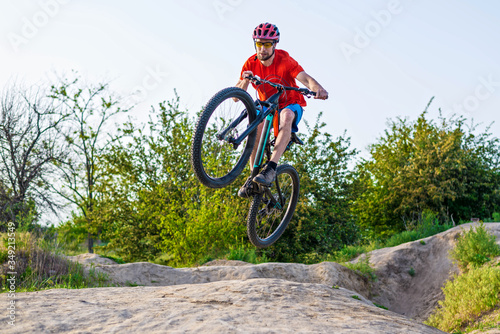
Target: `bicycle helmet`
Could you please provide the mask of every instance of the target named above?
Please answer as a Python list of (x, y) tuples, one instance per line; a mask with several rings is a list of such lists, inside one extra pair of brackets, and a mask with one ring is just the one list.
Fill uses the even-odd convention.
[(278, 28), (276, 25), (266, 22), (267, 23), (262, 23), (255, 28), (253, 32), (253, 39), (264, 39), (275, 40), (277, 44), (277, 42), (279, 42), (280, 33)]

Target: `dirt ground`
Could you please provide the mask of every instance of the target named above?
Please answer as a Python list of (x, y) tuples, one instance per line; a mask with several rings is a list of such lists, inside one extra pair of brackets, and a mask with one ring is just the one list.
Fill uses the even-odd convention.
[[(16, 333), (37, 332), (87, 333), (92, 332), (118, 333), (124, 331), (134, 333), (139, 332), (268, 333), (299, 332), (334, 333), (440, 333), (436, 329), (422, 324), (443, 297), (441, 287), (458, 269), (450, 260), (448, 254), (462, 229), (469, 229), (474, 224), (466, 224), (428, 238), (394, 247), (376, 250), (368, 254), (370, 263), (374, 270), (378, 280), (372, 281), (336, 263), (327, 262), (311, 265), (287, 263), (267, 263), (255, 265), (239, 261), (216, 260), (198, 268), (174, 268), (143, 262), (139, 263), (119, 264), (93, 254), (83, 254), (71, 259), (94, 267), (107, 274), (114, 283), (122, 287), (73, 290), (60, 289), (18, 294), (16, 303), (19, 321), (17, 326), (6, 328), (8, 332)], [(500, 238), (500, 223), (487, 223), (486, 227), (496, 236)], [(0, 303), (6, 303), (6, 294), (1, 294)], [(0, 321), (6, 321), (5, 312), (0, 317)]]

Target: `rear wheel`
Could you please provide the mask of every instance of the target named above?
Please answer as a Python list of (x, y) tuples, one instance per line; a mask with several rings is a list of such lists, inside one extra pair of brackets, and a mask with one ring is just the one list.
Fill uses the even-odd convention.
[[(193, 137), (191, 151), (191, 161), (196, 177), (206, 186), (213, 188), (221, 188), (231, 183), (239, 176), (246, 165), (252, 152), (256, 136), (256, 131), (252, 132), (236, 149), (233, 144), (228, 142), (228, 138), (237, 138), (256, 117), (256, 110), (253, 100), (247, 92), (240, 88), (230, 87), (215, 94), (205, 107), (198, 121)], [(225, 133), (222, 139), (216, 137), (237, 119), (241, 120)], [(246, 113), (246, 118), (240, 117)], [(233, 98), (237, 99), (236, 103)]]
[(259, 248), (268, 247), (277, 241), (284, 231), (292, 218), (298, 201), (299, 189), (299, 177), (297, 171), (291, 165), (280, 165), (277, 169), (276, 179), (272, 184), (268, 191), (254, 195), (247, 221), (247, 233), (252, 244)]

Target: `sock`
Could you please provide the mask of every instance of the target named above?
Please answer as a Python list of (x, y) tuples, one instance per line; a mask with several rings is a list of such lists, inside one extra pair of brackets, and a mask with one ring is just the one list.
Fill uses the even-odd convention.
[(277, 163), (273, 162), (274, 161), (269, 161), (268, 164), (268, 166), (272, 168), (274, 170), (276, 170), (277, 166)]

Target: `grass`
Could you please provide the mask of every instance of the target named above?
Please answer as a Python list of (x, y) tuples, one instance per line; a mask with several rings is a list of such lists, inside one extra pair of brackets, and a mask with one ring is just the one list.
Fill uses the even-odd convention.
[(232, 260), (236, 260), (254, 264), (257, 264), (269, 262), (269, 260), (264, 253), (262, 256), (255, 247), (246, 245), (242, 242), (237, 245), (232, 247), (227, 250), (219, 251), (215, 251), (202, 257), (197, 264), (201, 265), (214, 260), (219, 259)]
[(425, 323), (441, 330), (454, 333), (476, 329), (485, 329), (497, 326), (500, 319), (499, 307), (500, 281), (500, 268), (498, 264), (490, 262), (491, 257), (500, 255), (500, 248), (495, 242), (495, 237), (485, 229), (484, 224), (480, 222), (478, 226), (471, 228), (467, 231), (462, 230), (455, 247), (450, 253), (451, 257), (461, 270), (461, 274), (454, 275), (453, 279), (447, 282), (443, 289), (445, 299), (439, 302), (439, 306)]
[[(15, 250), (10, 248), (11, 252), (9, 255), (8, 239), (6, 234), (0, 234), (0, 257), (1, 261), (0, 274), (0, 292), (10, 291), (9, 286), (11, 281), (6, 281), (15, 276), (15, 292), (21, 292), (37, 291), (54, 288), (68, 288), (66, 289), (110, 286), (109, 280), (107, 276), (93, 268), (86, 270), (81, 264), (70, 261), (56, 251), (58, 250), (52, 244), (52, 250), (47, 240), (29, 233), (16, 233)], [(14, 272), (17, 274), (9, 274), (9, 272)]]
[(500, 292), (500, 268), (486, 265), (482, 267), (472, 268), (467, 272), (460, 275), (455, 275), (451, 281), (448, 281), (443, 289), (445, 299), (439, 302), (439, 306), (425, 323), (446, 332), (454, 332), (464, 330), (469, 324), (474, 323), (479, 319), (481, 315), (495, 308), (499, 301), (498, 296)]
[(465, 328), (465, 332), (470, 332), (475, 330), (484, 331), (495, 328), (500, 328), (500, 308), (496, 307), (496, 308), (483, 314), (478, 318), (474, 321), (469, 323), (467, 327)]
[(454, 249), (451, 251), (450, 256), (454, 263), (456, 263), (462, 271), (466, 271), (471, 268), (481, 266), (487, 262), (493, 257), (500, 255), (500, 247), (495, 243), (496, 238), (487, 231), (482, 221), (478, 226), (470, 228), (468, 231), (462, 230), (460, 236)]
[(486, 218), (485, 220), (484, 218), (484, 222), (498, 222), (496, 223), (500, 222), (500, 212), (494, 212), (491, 219)]
[[(436, 215), (428, 214), (423, 217), (423, 221), (412, 230), (406, 231), (396, 234), (385, 240), (381, 241), (371, 241), (364, 244), (344, 246), (342, 249), (324, 257), (323, 258), (324, 261), (331, 261), (341, 263), (349, 261), (361, 255), (372, 251), (378, 249), (397, 246), (405, 243), (414, 241), (438, 234), (451, 228), (454, 226), (447, 224), (439, 224), (435, 216)], [(421, 239), (420, 244), (425, 245), (425, 241)]]
[(366, 254), (356, 262), (354, 263), (348, 262), (340, 263), (344, 266), (359, 273), (360, 275), (365, 277), (374, 282), (377, 278), (374, 272), (375, 272), (374, 268), (371, 267), (369, 263), (369, 254)]
[(373, 304), (377, 307), (387, 310), (388, 310), (388, 308), (380, 304), (373, 302)]

